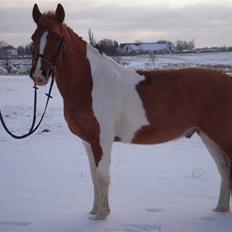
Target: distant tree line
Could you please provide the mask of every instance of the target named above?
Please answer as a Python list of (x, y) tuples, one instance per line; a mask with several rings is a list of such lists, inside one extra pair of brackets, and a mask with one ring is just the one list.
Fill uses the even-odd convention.
[(32, 55), (32, 44), (30, 44), (32, 43), (28, 44), (24, 46), (19, 46), (16, 48), (18, 52), (18, 55), (21, 56), (28, 56)]
[(103, 39), (97, 42), (91, 29), (90, 28), (88, 32), (89, 38), (89, 42), (93, 47), (97, 48), (100, 53), (105, 53), (106, 55), (113, 56), (119, 55), (119, 44), (115, 39), (114, 41), (110, 39)]
[(10, 45), (4, 41), (0, 41), (0, 56), (5, 57), (6, 57), (11, 54), (9, 54), (9, 50), (14, 50), (17, 52), (13, 54), (17, 54), (17, 56), (30, 56), (32, 54), (31, 47), (31, 43), (24, 46), (20, 46), (16, 47), (16, 48)]
[[(107, 39), (103, 39), (97, 42), (91, 29), (90, 28), (88, 33), (89, 35), (89, 41), (91, 45), (98, 49), (100, 53), (104, 53), (110, 56), (120, 55), (119, 43), (115, 40)], [(167, 40), (160, 40), (155, 43), (161, 44), (164, 43), (170, 44), (178, 50), (176, 51), (181, 51), (179, 52), (186, 51), (191, 51), (195, 49), (195, 42), (193, 39), (189, 41), (182, 40), (178, 39), (175, 43), (171, 41)], [(141, 43), (143, 42), (138, 40), (134, 42), (137, 43)]]
[(195, 41), (193, 39), (190, 41), (186, 41), (178, 39), (176, 42), (176, 45), (175, 45), (178, 50), (180, 51), (187, 50), (191, 51), (191, 50), (195, 49)]

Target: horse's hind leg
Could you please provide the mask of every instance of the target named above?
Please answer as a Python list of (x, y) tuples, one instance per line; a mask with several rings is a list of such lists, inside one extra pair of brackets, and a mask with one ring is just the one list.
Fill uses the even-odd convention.
[(230, 194), (232, 185), (231, 184), (231, 163), (224, 152), (220, 149), (218, 145), (213, 142), (206, 134), (202, 133), (199, 134), (199, 135), (207, 147), (209, 152), (212, 156), (216, 163), (219, 172), (221, 176), (221, 183), (220, 194), (217, 206), (215, 209), (216, 212), (228, 212), (230, 209)]

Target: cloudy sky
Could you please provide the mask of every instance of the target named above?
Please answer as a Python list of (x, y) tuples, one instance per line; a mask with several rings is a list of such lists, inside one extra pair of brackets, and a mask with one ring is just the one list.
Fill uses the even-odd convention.
[[(88, 29), (91, 28), (97, 40), (104, 38), (108, 38), (116, 40), (119, 42), (133, 42), (137, 40), (141, 40), (147, 42), (151, 42), (163, 39), (175, 41), (178, 39), (189, 40), (194, 39), (197, 47), (210, 46), (232, 46), (232, 0), (116, 0), (63, 0), (59, 1), (51, 0), (37, 0), (36, 2), (39, 6), (41, 11), (54, 10), (58, 2), (62, 3), (66, 12), (66, 23), (76, 31), (80, 35), (87, 40)], [(35, 27), (31, 15), (32, 8), (35, 2), (30, 0), (0, 0), (0, 40), (3, 40), (15, 46), (24, 45), (30, 42), (30, 37)]]

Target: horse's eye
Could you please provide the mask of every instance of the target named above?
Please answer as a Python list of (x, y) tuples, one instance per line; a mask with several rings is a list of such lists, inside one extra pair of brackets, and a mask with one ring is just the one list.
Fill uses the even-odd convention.
[(60, 40), (59, 36), (58, 38), (57, 36), (55, 39), (56, 42), (59, 42)]

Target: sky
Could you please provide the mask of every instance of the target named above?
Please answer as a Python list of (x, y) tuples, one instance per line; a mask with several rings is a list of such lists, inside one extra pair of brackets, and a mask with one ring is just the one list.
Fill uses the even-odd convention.
[(36, 27), (31, 15), (34, 3), (37, 3), (41, 11), (55, 10), (59, 1), (64, 7), (66, 15), (65, 22), (79, 35), (88, 41), (88, 30), (90, 27), (97, 41), (106, 38), (117, 40), (119, 43), (140, 41), (149, 42), (154, 42), (158, 40), (170, 40), (174, 42), (178, 39), (185, 40), (190, 40), (194, 39), (196, 47), (227, 46), (232, 46), (232, 0), (116, 0), (65, 0), (61, 1), (49, 0), (39, 0), (35, 1), (27, 0), (0, 0), (0, 39), (14, 46), (24, 45), (30, 42), (30, 37)]

